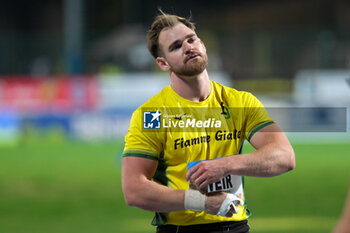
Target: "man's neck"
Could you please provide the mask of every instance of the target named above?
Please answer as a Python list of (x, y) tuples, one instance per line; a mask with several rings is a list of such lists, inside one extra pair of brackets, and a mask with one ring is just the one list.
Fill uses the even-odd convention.
[(208, 98), (209, 95), (211, 91), (211, 87), (208, 74), (206, 70), (205, 69), (202, 73), (197, 76), (193, 77), (180, 77), (171, 71), (170, 75), (171, 81), (171, 86), (174, 91), (179, 95), (184, 98), (194, 102), (199, 102), (203, 101)]

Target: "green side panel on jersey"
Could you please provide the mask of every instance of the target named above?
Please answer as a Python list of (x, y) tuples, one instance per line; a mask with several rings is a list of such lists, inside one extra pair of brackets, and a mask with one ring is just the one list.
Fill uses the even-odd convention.
[(166, 163), (164, 159), (164, 156), (163, 151), (160, 155), (160, 158), (158, 160), (158, 166), (155, 173), (153, 177), (153, 180), (163, 185), (168, 186), (168, 179), (166, 175), (166, 171), (167, 167)]
[(242, 140), (242, 143), (239, 150), (238, 154), (242, 154), (244, 143), (246, 141)]
[[(247, 210), (247, 202), (245, 196), (245, 192), (243, 192), (245, 202), (244, 200), (244, 207), (246, 211), (246, 214), (248, 218), (251, 216), (251, 212), (250, 212), (248, 208)], [(243, 140), (238, 154), (242, 154), (244, 142), (244, 140)], [(244, 180), (245, 182), (245, 177), (243, 176), (241, 177), (242, 181), (243, 191), (244, 189), (245, 184)]]
[[(168, 186), (168, 179), (166, 175), (166, 172), (167, 166), (164, 159), (164, 153), (162, 152), (158, 161), (158, 166), (153, 178), (154, 181), (165, 186)], [(155, 226), (165, 225), (167, 221), (168, 215), (168, 213), (162, 213), (156, 212), (151, 224)]]
[(160, 213), (156, 212), (155, 215), (155, 216), (152, 221), (151, 224), (154, 226), (158, 226), (167, 224), (166, 223), (166, 222), (168, 215), (167, 213)]

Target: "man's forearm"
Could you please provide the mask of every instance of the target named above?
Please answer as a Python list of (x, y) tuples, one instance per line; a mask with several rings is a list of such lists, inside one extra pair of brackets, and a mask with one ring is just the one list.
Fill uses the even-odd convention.
[(132, 156), (123, 158), (122, 179), (122, 185), (124, 197), (127, 204), (150, 211), (159, 212), (167, 212), (183, 210), (187, 209), (197, 211), (205, 211), (211, 214), (217, 214), (217, 213), (226, 197), (227, 194), (223, 192), (218, 193), (218, 195), (206, 196), (195, 190), (181, 190), (173, 189), (152, 181), (158, 163), (154, 160)]
[(123, 184), (123, 188), (125, 200), (128, 205), (133, 206), (144, 209), (149, 211), (162, 212), (168, 212), (173, 211), (184, 210), (184, 202), (185, 190), (178, 190), (167, 187), (147, 179), (143, 179), (142, 181), (135, 183), (130, 181), (129, 184)]
[[(227, 194), (223, 192), (219, 192), (214, 195), (207, 196), (201, 193), (197, 190), (180, 190), (169, 188), (147, 179), (138, 183), (137, 187), (123, 184), (123, 188), (125, 200), (128, 205), (137, 207), (145, 210), (157, 212), (168, 212), (188, 209), (198, 211), (205, 211), (211, 214), (217, 214)], [(226, 216), (230, 216), (229, 212)]]
[(253, 135), (250, 142), (257, 150), (255, 152), (239, 155), (233, 155), (214, 160), (202, 161), (187, 171), (186, 179), (192, 182), (195, 186), (201, 190), (206, 190), (208, 184), (218, 181), (229, 174), (243, 176), (266, 177), (275, 176), (294, 169), (295, 165), (295, 157), (293, 149), (288, 140), (278, 126), (273, 124), (265, 127)]
[(244, 176), (263, 177), (267, 177), (279, 175), (288, 171), (294, 169), (295, 165), (294, 157), (294, 153), (292, 148), (288, 146), (281, 146), (277, 143), (271, 143), (262, 147), (256, 151), (248, 154), (236, 155), (225, 158), (223, 158), (227, 161), (222, 161), (226, 168), (226, 174), (232, 174)]

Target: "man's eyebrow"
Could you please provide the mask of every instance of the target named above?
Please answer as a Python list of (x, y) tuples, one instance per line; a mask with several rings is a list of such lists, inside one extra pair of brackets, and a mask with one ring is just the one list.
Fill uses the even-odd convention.
[(177, 40), (173, 42), (173, 43), (169, 45), (168, 50), (169, 52), (173, 50), (178, 44), (182, 44), (182, 43), (185, 39), (190, 38), (196, 35), (195, 33), (192, 33), (187, 35), (181, 40)]

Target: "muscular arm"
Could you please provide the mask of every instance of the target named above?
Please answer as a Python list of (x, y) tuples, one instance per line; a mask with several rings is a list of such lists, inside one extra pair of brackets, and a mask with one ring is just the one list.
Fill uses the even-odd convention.
[(128, 205), (138, 207), (149, 211), (166, 212), (181, 210), (184, 210), (184, 200), (185, 190), (177, 190), (166, 187), (151, 180), (156, 170), (158, 163), (157, 161), (149, 159), (137, 157), (123, 157), (122, 176), (122, 186), (125, 200)]
[[(122, 186), (125, 200), (128, 205), (144, 209), (149, 211), (162, 212), (168, 212), (181, 210), (185, 209), (184, 203), (185, 195), (185, 190), (179, 190), (166, 187), (151, 180), (156, 170), (158, 163), (157, 161), (149, 159), (137, 157), (123, 157), (122, 176)], [(216, 214), (218, 211), (227, 194), (225, 193), (219, 193), (216, 195), (208, 196), (206, 203), (206, 212), (212, 214)], [(230, 217), (230, 214), (226, 215)]]
[(244, 176), (265, 177), (276, 176), (291, 170), (295, 168), (295, 158), (293, 149), (285, 135), (276, 124), (271, 124), (256, 132), (251, 139), (250, 142), (256, 149), (256, 151), (248, 154), (236, 155), (225, 157), (221, 159), (209, 161), (204, 161), (198, 164), (189, 170), (185, 179), (191, 179), (196, 185), (202, 189), (205, 189), (209, 183), (216, 182), (226, 175), (231, 174)]
[(256, 149), (256, 151), (248, 154), (234, 156), (230, 158), (226, 173), (239, 175), (246, 176), (265, 177), (276, 176), (291, 170), (295, 168), (295, 158), (293, 149), (284, 133), (281, 130), (276, 124), (269, 125), (254, 134), (250, 141), (250, 142)]

